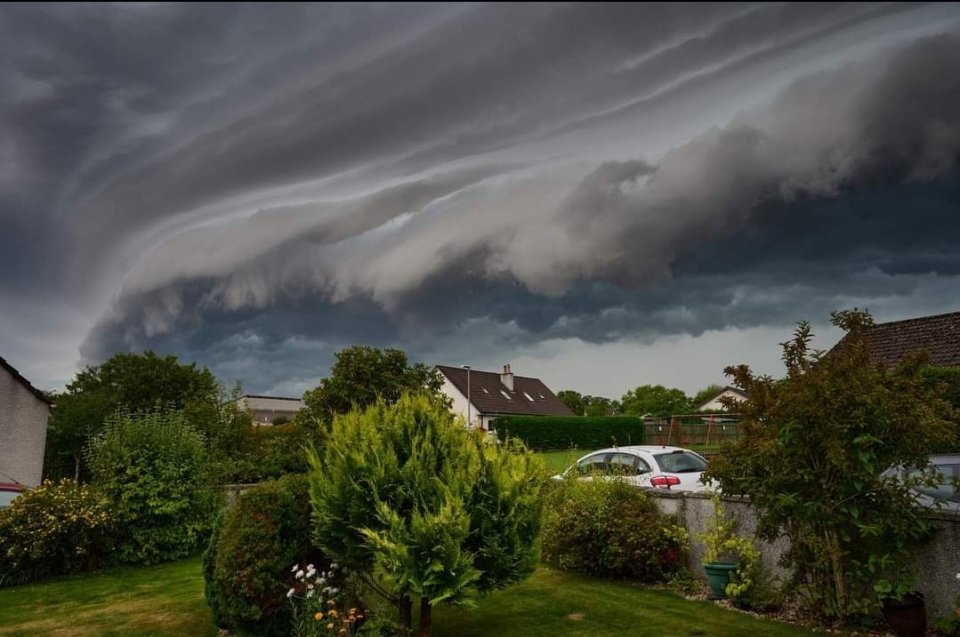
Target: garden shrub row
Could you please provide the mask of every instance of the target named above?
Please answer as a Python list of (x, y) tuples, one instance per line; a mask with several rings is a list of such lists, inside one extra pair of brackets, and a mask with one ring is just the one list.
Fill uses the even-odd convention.
[(641, 489), (621, 481), (590, 481), (568, 480), (549, 495), (544, 519), (542, 541), (544, 560), (562, 569), (591, 575), (653, 583), (663, 583), (683, 569), (689, 542), (687, 532), (677, 520), (661, 514), (656, 505)]
[(291, 579), (290, 567), (294, 564), (315, 566), (318, 570), (328, 568), (330, 562), (311, 543), (311, 521), (308, 503), (308, 483), (305, 475), (289, 475), (276, 480), (270, 480), (243, 493), (232, 507), (222, 512), (217, 521), (203, 563), (206, 597), (217, 625), (224, 628), (239, 629), (262, 635), (289, 635), (290, 609), (286, 602)]
[(625, 416), (591, 417), (565, 416), (509, 416), (495, 419), (493, 425), (502, 442), (507, 436), (522, 440), (529, 448), (538, 451), (558, 450), (574, 448), (593, 449), (614, 446), (635, 445), (644, 444), (645, 437), (643, 420), (637, 417)]
[(45, 483), (22, 494), (7, 508), (0, 511), (0, 586), (22, 583), (52, 576), (89, 570), (110, 563), (152, 564), (197, 554), (206, 544), (220, 502), (210, 485), (210, 466), (202, 435), (188, 422), (181, 411), (160, 410), (137, 414), (117, 412), (91, 441), (86, 451), (93, 478), (89, 484), (80, 484), (68, 479)]

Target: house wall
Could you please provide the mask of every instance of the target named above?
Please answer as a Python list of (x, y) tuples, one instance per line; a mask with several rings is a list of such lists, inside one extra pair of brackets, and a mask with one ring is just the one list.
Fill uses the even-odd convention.
[[(463, 395), (449, 379), (443, 376), (443, 383), (440, 389), (452, 401), (451, 410), (454, 414), (462, 417), (465, 421), (467, 420), (468, 404), (467, 398)], [(470, 415), (471, 423), (468, 424), (468, 429), (472, 429), (483, 426), (481, 416), (476, 407), (471, 405), (470, 410)]]
[[(930, 517), (936, 520), (940, 529), (932, 540), (917, 547), (911, 557), (920, 592), (924, 594), (928, 619), (931, 623), (954, 612), (954, 599), (960, 592), (960, 582), (955, 578), (960, 571), (960, 514), (931, 512)], [(713, 515), (713, 505), (708, 495), (700, 493), (677, 493), (649, 490), (661, 513), (677, 515), (690, 534), (692, 546), (687, 565), (695, 573), (702, 573), (703, 545), (697, 539), (698, 534), (704, 533)], [(748, 500), (737, 498), (724, 498), (725, 512), (738, 520), (738, 533), (753, 538), (757, 527), (757, 511)], [(774, 542), (757, 542), (765, 566), (782, 579), (788, 574), (778, 562), (789, 548), (788, 540), (782, 537)]]
[(742, 400), (742, 397), (734, 392), (726, 390), (713, 399), (700, 407), (698, 411), (713, 411), (726, 409), (726, 406), (720, 402), (721, 398), (732, 398), (736, 400)]
[(41, 400), (6, 369), (0, 365), (0, 482), (16, 481), (27, 486), (35, 486), (41, 483), (49, 408), (47, 404)]

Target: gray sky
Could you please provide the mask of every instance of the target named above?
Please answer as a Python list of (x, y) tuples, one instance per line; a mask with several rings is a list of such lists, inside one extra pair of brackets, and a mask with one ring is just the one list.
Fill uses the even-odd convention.
[(510, 361), (517, 374), (540, 376), (551, 386), (616, 397), (639, 383), (665, 383), (691, 391), (722, 378), (724, 365), (745, 362), (778, 374), (780, 343), (800, 318), (812, 319), (824, 348), (837, 338), (824, 324), (830, 309), (867, 306), (881, 321), (956, 309), (960, 267), (960, 4), (380, 5), (135, 5), (2, 5), (0, 16), (0, 353), (41, 387), (58, 388), (78, 370), (120, 351), (154, 349), (207, 365), (227, 383), (239, 378), (250, 391), (296, 394), (317, 384), (338, 348), (355, 343), (400, 347), (417, 360), (493, 370)]

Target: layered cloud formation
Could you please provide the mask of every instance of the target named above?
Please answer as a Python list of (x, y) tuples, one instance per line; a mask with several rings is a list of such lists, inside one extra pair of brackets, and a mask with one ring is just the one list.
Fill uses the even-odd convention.
[[(8, 275), (0, 285), (1, 343), (54, 382), (66, 362), (97, 362), (117, 351), (150, 347), (196, 359), (258, 391), (300, 391), (324, 374), (334, 349), (355, 342), (400, 346), (427, 362), (492, 364), (523, 356), (548, 380), (593, 389), (590, 370), (572, 371), (587, 342), (610, 358), (595, 365), (624, 372), (610, 394), (644, 381), (609, 345), (633, 347), (683, 335), (744, 334), (851, 305), (868, 305), (884, 319), (956, 308), (960, 229), (960, 9), (955, 5), (641, 5), (514, 5), (237, 7), (175, 6), (13, 6), (0, 9), (0, 55), (11, 61), (0, 73), (0, 256)], [(661, 348), (648, 351), (657, 365), (687, 368), (691, 386), (718, 377), (718, 368), (702, 374), (695, 359), (676, 360)]]

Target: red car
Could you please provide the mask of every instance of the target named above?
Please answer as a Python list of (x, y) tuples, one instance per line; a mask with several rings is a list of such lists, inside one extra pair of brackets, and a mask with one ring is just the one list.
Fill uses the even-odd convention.
[(23, 485), (12, 483), (0, 483), (0, 509), (10, 506), (11, 502), (24, 491)]

